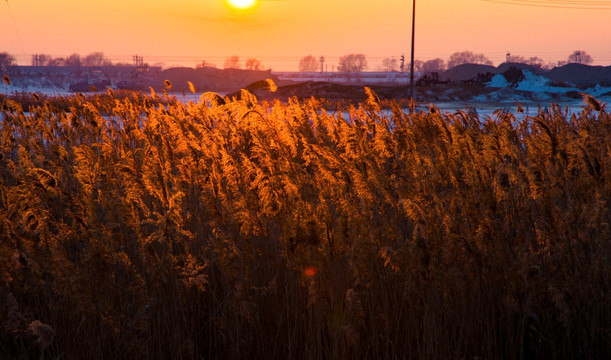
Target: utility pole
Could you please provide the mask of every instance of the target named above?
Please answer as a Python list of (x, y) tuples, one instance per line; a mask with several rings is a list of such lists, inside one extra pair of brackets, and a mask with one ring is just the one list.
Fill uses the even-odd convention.
[(410, 97), (413, 101), (414, 95), (414, 54), (415, 32), (415, 16), (416, 4), (416, 0), (413, 0), (412, 24), (412, 29), (411, 50), (411, 62), (410, 83)]

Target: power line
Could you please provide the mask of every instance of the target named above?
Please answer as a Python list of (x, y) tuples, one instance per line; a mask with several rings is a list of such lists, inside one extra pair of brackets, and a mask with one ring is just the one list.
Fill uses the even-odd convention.
[(498, 2), (496, 1), (509, 2), (519, 4), (537, 5), (552, 6), (574, 6), (586, 8), (594, 6), (594, 7), (601, 6), (606, 7), (611, 5), (611, 1), (587, 1), (571, 0), (567, 1), (549, 0), (483, 0), (490, 2)]
[(6, 0), (6, 4), (13, 24), (14, 29), (16, 33), (18, 41), (20, 45), (24, 58), (26, 55), (26, 54), (20, 34), (17, 27), (15, 19), (13, 15), (12, 10), (8, 1), (9, 0)]
[(584, 10), (611, 10), (611, 1), (598, 1), (588, 0), (584, 1), (572, 0), (567, 1), (549, 0), (481, 0), (487, 2), (523, 6), (546, 8), (558, 8)]

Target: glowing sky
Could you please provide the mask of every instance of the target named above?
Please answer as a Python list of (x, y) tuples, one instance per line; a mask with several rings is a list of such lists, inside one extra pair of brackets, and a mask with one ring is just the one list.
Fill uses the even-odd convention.
[[(9, 0), (0, 0), (0, 52), (6, 51), (16, 56), (20, 63), (27, 64), (34, 53), (45, 53), (58, 57), (78, 53), (85, 55), (94, 51), (102, 51), (114, 62), (131, 62), (132, 55), (143, 55), (146, 62), (194, 66), (204, 60), (222, 65), (226, 57), (237, 54), (242, 59), (257, 57), (265, 67), (277, 70), (295, 70), (301, 57), (309, 54), (326, 57), (328, 66), (336, 65), (338, 57), (351, 53), (364, 53), (367, 57), (370, 69), (375, 69), (385, 57), (399, 57), (403, 52), (408, 58), (410, 49), (412, 0), (260, 0), (256, 7), (247, 11), (234, 11), (222, 0)], [(424, 60), (439, 57), (447, 59), (452, 52), (467, 50), (484, 53), (497, 64), (504, 60), (506, 52), (527, 57), (538, 56), (548, 61), (565, 60), (573, 50), (586, 50), (594, 59), (596, 64), (611, 65), (611, 28), (609, 21), (611, 10), (583, 10), (533, 7), (474, 0), (417, 0), (416, 58)]]

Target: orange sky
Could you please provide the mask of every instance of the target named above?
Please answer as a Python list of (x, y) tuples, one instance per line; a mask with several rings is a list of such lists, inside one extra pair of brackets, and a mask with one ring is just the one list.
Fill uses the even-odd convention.
[[(85, 55), (94, 51), (102, 51), (113, 61), (131, 62), (132, 55), (143, 55), (146, 62), (193, 66), (205, 59), (221, 66), (227, 56), (238, 55), (242, 59), (255, 56), (268, 68), (280, 71), (296, 70), (300, 58), (305, 55), (326, 56), (329, 67), (336, 65), (338, 57), (350, 53), (364, 53), (367, 57), (370, 70), (375, 70), (387, 56), (398, 58), (403, 52), (409, 59), (411, 28), (411, 0), (261, 0), (255, 9), (244, 12), (233, 11), (221, 0), (7, 0), (0, 0), (0, 51), (6, 51), (16, 56), (20, 63), (28, 63), (32, 53), (46, 53), (57, 57), (78, 53)], [(479, 0), (417, 0), (416, 58), (425, 60), (437, 57), (447, 59), (453, 52), (467, 50), (484, 53), (497, 64), (504, 60), (506, 52), (523, 56), (539, 56), (548, 61), (565, 60), (573, 50), (586, 50), (599, 65), (611, 65), (611, 29), (609, 25), (610, 10), (585, 10), (542, 8), (496, 3)]]

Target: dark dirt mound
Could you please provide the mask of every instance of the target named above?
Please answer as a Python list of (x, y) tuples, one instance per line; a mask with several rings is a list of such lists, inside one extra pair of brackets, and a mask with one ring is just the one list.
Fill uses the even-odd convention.
[[(323, 98), (332, 101), (345, 100), (358, 102), (366, 99), (365, 87), (360, 85), (343, 85), (324, 82), (319, 82), (309, 81), (302, 83), (278, 87), (277, 92), (271, 92), (265, 81), (259, 81), (244, 88), (263, 100), (268, 100), (277, 99), (285, 102), (290, 97), (305, 98), (313, 97), (318, 98)], [(398, 99), (407, 97), (408, 91), (408, 87), (404, 86), (397, 87), (377, 86), (369, 86), (381, 99)], [(231, 96), (239, 96), (239, 91), (228, 95)]]
[(497, 73), (503, 73), (512, 68), (523, 70), (524, 69), (528, 70), (533, 73), (536, 74), (541, 74), (543, 71), (539, 68), (531, 65), (520, 63), (508, 63), (506, 62), (501, 64), (495, 69), (497, 69)]
[(157, 90), (164, 88), (164, 81), (169, 80), (172, 85), (171, 91), (180, 92), (189, 92), (188, 81), (192, 82), (197, 92), (206, 91), (227, 92), (234, 91), (260, 80), (269, 79), (275, 80), (278, 78), (270, 72), (272, 70), (264, 71), (260, 71), (233, 69), (221, 69), (209, 68), (197, 69), (183, 67), (173, 68), (163, 71), (151, 81), (150, 86)]
[(593, 86), (597, 84), (604, 86), (611, 86), (611, 66), (604, 67), (602, 66), (591, 66), (573, 63), (552, 69), (543, 75), (554, 81), (563, 82), (569, 82), (579, 86)]
[(494, 74), (498, 74), (499, 70), (493, 66), (477, 64), (463, 64), (455, 67), (444, 72), (439, 77), (444, 80), (461, 81), (466, 81), (471, 80), (477, 78), (480, 74), (484, 75), (490, 73)]
[(503, 76), (510, 85), (512, 87), (516, 87), (520, 81), (524, 80), (525, 78), (524, 74), (520, 68), (515, 67), (511, 66), (513, 67), (506, 68), (508, 69), (502, 73)]
[(441, 74), (440, 79), (458, 82), (473, 81), (471, 82), (480, 83), (489, 81), (492, 75), (501, 74), (513, 69), (515, 69), (510, 71), (517, 74), (520, 70), (525, 69), (539, 75), (542, 71), (538, 68), (530, 65), (519, 63), (503, 63), (496, 67), (487, 65), (473, 64), (463, 64), (448, 70)]
[[(276, 92), (270, 92), (268, 84), (264, 81), (259, 81), (244, 88), (261, 100), (275, 100), (286, 101), (293, 96), (302, 99), (312, 98), (321, 98), (333, 102), (342, 102), (357, 103), (366, 100), (365, 86), (359, 85), (342, 85), (323, 82), (316, 82), (312, 81), (284, 86), (279, 86)], [(439, 85), (415, 86), (415, 97), (418, 102), (450, 101), (471, 99), (475, 96), (494, 91), (484, 86), (476, 84), (437, 84)], [(404, 100), (409, 98), (409, 86), (368, 86), (383, 100)], [(227, 96), (239, 98), (241, 92), (237, 91)]]
[[(575, 64), (567, 65), (544, 73), (539, 69), (530, 65), (513, 63), (506, 63), (495, 67), (485, 65), (469, 64), (463, 64), (449, 70), (437, 77), (429, 75), (416, 83), (415, 92), (416, 100), (421, 102), (454, 101), (464, 101), (481, 97), (499, 100), (512, 98), (531, 99), (557, 99), (566, 98), (571, 99), (578, 97), (578, 93), (570, 89), (565, 93), (535, 93), (531, 91), (512, 89), (526, 78), (526, 70), (538, 75), (548, 77), (554, 82), (554, 86), (568, 84), (572, 87), (598, 84), (611, 86), (611, 67), (590, 66)], [(307, 98), (323, 98), (330, 101), (344, 101), (356, 103), (365, 100), (366, 96), (363, 85), (343, 85), (331, 83), (311, 81), (287, 85), (276, 82), (278, 88), (276, 92), (271, 92), (267, 83), (264, 79), (269, 76), (262, 76), (256, 81), (247, 86), (242, 86), (257, 96), (260, 100), (270, 100), (277, 99), (285, 102), (290, 97)], [(382, 99), (408, 99), (409, 86), (369, 86)], [(500, 90), (486, 85), (495, 74), (502, 74), (510, 86)], [(239, 96), (239, 90), (229, 96)]]

